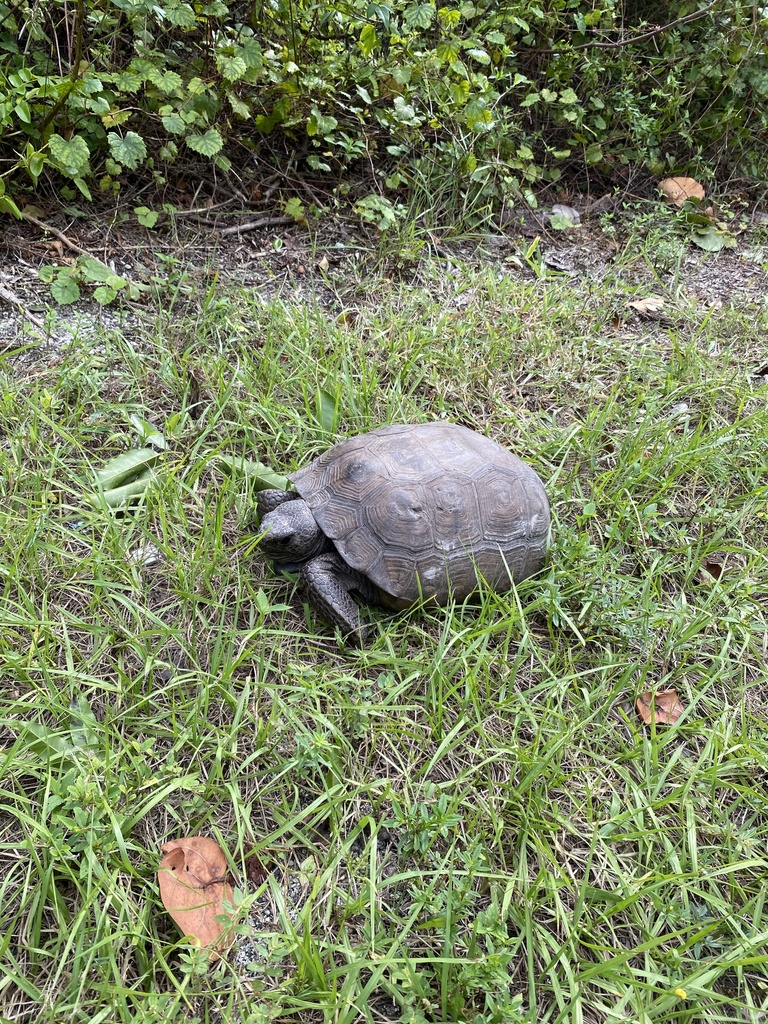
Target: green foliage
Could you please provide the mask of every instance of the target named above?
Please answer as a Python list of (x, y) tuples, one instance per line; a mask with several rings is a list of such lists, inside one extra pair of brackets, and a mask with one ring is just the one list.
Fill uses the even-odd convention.
[[(655, 174), (714, 156), (751, 174), (765, 173), (765, 153), (758, 140), (768, 127), (768, 15), (745, 0), (733, 0), (726, 19), (716, 4), (699, 11), (691, 0), (674, 9), (634, 9), (619, 0), (598, 0), (591, 11), (575, 0), (544, 6), (533, 0), (504, 4), (467, 0), (399, 5), (358, 0), (279, 0), (250, 9), (238, 0), (161, 0), (84, 0), (72, 9), (62, 0), (29, 9), (0, 0), (0, 126), (9, 174), (37, 185), (42, 175), (63, 174), (89, 199), (89, 180), (103, 167), (102, 189), (114, 188), (124, 173), (162, 175), (186, 148), (227, 168), (221, 151), (230, 136), (255, 149), (261, 135), (279, 131), (307, 147), (306, 162), (312, 170), (331, 174), (364, 157), (374, 166), (382, 188), (401, 189), (436, 171), (458, 176), (460, 194), (488, 192), (500, 200), (524, 195), (533, 183), (555, 180), (569, 162), (607, 170), (617, 163), (645, 164)], [(381, 214), (367, 217), (383, 229)]]
[(40, 279), (51, 286), (51, 294), (57, 304), (64, 305), (76, 302), (81, 296), (80, 284), (96, 285), (92, 297), (102, 305), (110, 304), (122, 290), (133, 301), (138, 299), (147, 286), (130, 280), (114, 273), (109, 267), (90, 256), (80, 256), (72, 265), (62, 268), (46, 265), (40, 268), (39, 275)]

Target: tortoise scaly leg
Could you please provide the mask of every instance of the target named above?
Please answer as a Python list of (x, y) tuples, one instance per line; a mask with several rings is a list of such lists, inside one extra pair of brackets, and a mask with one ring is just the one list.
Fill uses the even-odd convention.
[(367, 630), (361, 619), (359, 608), (351, 595), (353, 591), (372, 603), (378, 603), (378, 591), (365, 576), (350, 568), (337, 553), (333, 552), (315, 557), (303, 566), (300, 573), (300, 584), (308, 601), (325, 620), (336, 626), (358, 646), (366, 640)]

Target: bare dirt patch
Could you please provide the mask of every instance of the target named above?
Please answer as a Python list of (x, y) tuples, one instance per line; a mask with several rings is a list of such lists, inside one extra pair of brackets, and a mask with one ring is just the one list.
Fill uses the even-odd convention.
[[(96, 322), (124, 330), (139, 325), (149, 305), (162, 306), (181, 289), (194, 304), (215, 289), (229, 285), (251, 288), (266, 300), (276, 297), (321, 305), (337, 315), (356, 306), (379, 301), (381, 288), (394, 279), (424, 286), (421, 265), (438, 258), (454, 270), (496, 264), (500, 272), (524, 279), (564, 278), (587, 290), (613, 282), (620, 291), (666, 293), (676, 301), (718, 308), (730, 302), (761, 309), (768, 295), (768, 245), (760, 244), (762, 226), (740, 237), (738, 247), (708, 254), (679, 239), (640, 240), (632, 235), (632, 218), (620, 216), (607, 234), (595, 216), (566, 232), (551, 231), (540, 219), (533, 241), (530, 229), (516, 225), (456, 240), (430, 232), (403, 232), (403, 239), (381, 238), (350, 219), (327, 217), (309, 229), (277, 215), (255, 218), (259, 228), (221, 235), (233, 224), (212, 212), (208, 218), (178, 218), (150, 231), (130, 219), (118, 224), (114, 211), (85, 219), (53, 214), (47, 222), (58, 234), (50, 234), (28, 221), (8, 224), (0, 242), (0, 353), (25, 343), (56, 351)], [(69, 267), (78, 259), (78, 251), (88, 253), (118, 274), (147, 287), (140, 303), (119, 299), (106, 307), (94, 302), (85, 287), (80, 301), (57, 307), (39, 274), (41, 266)]]

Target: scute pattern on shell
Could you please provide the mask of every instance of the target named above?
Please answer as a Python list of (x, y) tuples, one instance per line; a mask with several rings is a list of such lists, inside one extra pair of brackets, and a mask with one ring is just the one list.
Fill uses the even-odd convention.
[(365, 574), (398, 604), (429, 597), (444, 605), (451, 597), (460, 600), (476, 589), (478, 573), (494, 588), (507, 589), (511, 575), (516, 583), (542, 568), (545, 557), (550, 521), (548, 500), (541, 480), (531, 468), (496, 442), (456, 423), (438, 422), (385, 427), (341, 442), (290, 477), (300, 496), (308, 503), (318, 523), (349, 565)]

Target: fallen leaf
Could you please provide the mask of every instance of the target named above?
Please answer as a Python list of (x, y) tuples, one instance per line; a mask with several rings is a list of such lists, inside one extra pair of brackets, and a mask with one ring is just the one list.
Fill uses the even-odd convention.
[(664, 298), (656, 295), (650, 295), (638, 300), (627, 301), (627, 305), (642, 313), (655, 313), (661, 311), (664, 305)]
[(672, 688), (654, 693), (649, 691), (644, 693), (637, 699), (636, 706), (639, 714), (644, 724), (649, 724), (654, 721), (656, 725), (675, 724), (685, 709), (679, 701), (677, 691)]
[(675, 206), (681, 207), (691, 197), (702, 201), (705, 197), (705, 190), (696, 180), (688, 177), (672, 177), (662, 180), (659, 184), (659, 188)]
[(214, 840), (204, 837), (196, 836), (170, 841), (159, 848), (164, 854), (158, 873), (160, 895), (165, 908), (184, 935), (191, 937), (193, 944), (216, 949), (221, 949), (224, 924), (216, 918), (227, 913), (222, 906), (224, 901), (233, 902), (233, 890), (227, 879), (228, 866), (224, 852)]
[(699, 572), (700, 580), (705, 583), (710, 582), (712, 578), (718, 580), (722, 575), (726, 567), (726, 556), (721, 553), (714, 553), (705, 557), (701, 563)]
[(246, 854), (244, 860), (245, 874), (248, 881), (254, 886), (259, 886), (267, 877), (268, 873), (256, 851), (252, 850)]

